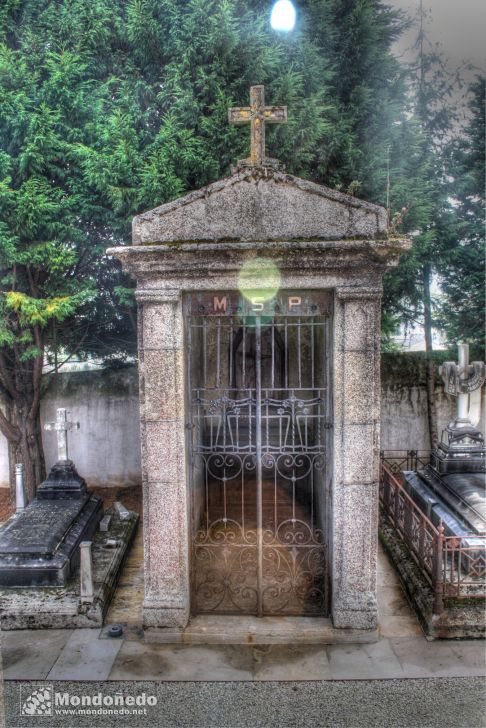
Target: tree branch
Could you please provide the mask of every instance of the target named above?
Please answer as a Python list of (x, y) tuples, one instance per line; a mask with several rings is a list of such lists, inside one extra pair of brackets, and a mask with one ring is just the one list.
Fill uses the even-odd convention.
[(89, 331), (89, 324), (88, 324), (83, 335), (80, 340), (78, 344), (74, 349), (64, 361), (57, 365), (57, 369), (52, 370), (48, 372), (44, 372), (47, 374), (51, 374), (55, 372), (57, 373), (62, 366), (69, 362), (72, 358), (79, 350), (82, 346), (86, 338)]
[(7, 439), (11, 444), (16, 445), (20, 441), (21, 437), (21, 433), (18, 427), (14, 426), (6, 417), (1, 408), (0, 409), (0, 430)]
[(4, 353), (0, 350), (0, 379), (6, 391), (12, 399), (15, 399), (16, 394), (16, 390), (10, 373), (9, 368), (5, 359)]
[(36, 357), (33, 368), (33, 397), (28, 416), (32, 421), (37, 415), (40, 404), (41, 394), (41, 383), (43, 367), (44, 354), (44, 346), (40, 332), (39, 325), (34, 325), (34, 336), (36, 345), (40, 350), (42, 352), (40, 356)]
[(26, 265), (26, 270), (29, 282), (29, 285), (32, 297), (37, 297), (38, 295), (38, 290), (32, 274), (31, 267), (30, 265)]

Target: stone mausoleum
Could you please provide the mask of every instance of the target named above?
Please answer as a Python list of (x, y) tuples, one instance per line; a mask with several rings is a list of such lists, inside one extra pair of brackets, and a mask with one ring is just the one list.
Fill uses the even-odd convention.
[(229, 110), (230, 122), (251, 122), (251, 156), (235, 167), (232, 176), (133, 218), (133, 245), (109, 250), (137, 280), (144, 520), (144, 625), (176, 634), (204, 615), (205, 625), (232, 624), (225, 615), (238, 616), (239, 625), (260, 616), (262, 623), (284, 625), (290, 641), (299, 641), (299, 634), (316, 624), (328, 640), (346, 630), (357, 630), (363, 639), (373, 639), (377, 625), (376, 578), (380, 416), (380, 301), (383, 275), (409, 243), (389, 236), (386, 209), (286, 173), (276, 161), (265, 156), (264, 123), (286, 121), (286, 107), (264, 106), (263, 86), (252, 87), (250, 107)]

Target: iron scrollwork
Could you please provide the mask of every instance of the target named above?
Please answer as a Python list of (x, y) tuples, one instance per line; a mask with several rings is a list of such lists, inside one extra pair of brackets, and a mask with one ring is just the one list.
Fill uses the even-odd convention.
[[(193, 518), (192, 555), (193, 607), (197, 613), (308, 615), (325, 615), (327, 608), (327, 558), (325, 528), (325, 491), (327, 430), (329, 426), (328, 389), (322, 367), (317, 366), (328, 336), (328, 318), (316, 317), (289, 320), (275, 316), (262, 335), (253, 325), (243, 325), (237, 317), (201, 316), (190, 317), (189, 324), (191, 444)], [(194, 352), (202, 353), (202, 363)]]

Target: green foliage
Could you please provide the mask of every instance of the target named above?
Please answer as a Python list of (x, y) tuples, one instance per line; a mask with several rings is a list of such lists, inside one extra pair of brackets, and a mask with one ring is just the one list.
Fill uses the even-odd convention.
[(438, 263), (438, 269), (441, 276), (444, 299), (440, 307), (438, 317), (450, 343), (461, 341), (471, 344), (477, 356), (484, 357), (485, 341), (484, 335), (485, 309), (485, 246), (484, 229), (485, 199), (484, 188), (486, 176), (485, 161), (486, 152), (485, 147), (486, 134), (484, 113), (486, 77), (477, 77), (471, 88), (470, 107), (470, 120), (462, 136), (452, 141), (447, 149), (448, 190), (452, 201), (450, 216), (443, 228), (443, 236), (445, 241), (444, 252)]
[[(394, 143), (396, 132), (395, 124), (404, 118), (405, 104), (405, 70), (390, 52), (391, 45), (400, 35), (408, 24), (403, 15), (378, 0), (361, 0), (357, 3), (346, 0), (332, 0), (327, 3), (332, 14), (332, 29), (333, 55), (336, 60), (333, 66), (334, 73), (330, 90), (331, 98), (339, 98), (338, 115), (333, 121), (335, 128), (327, 169), (323, 169), (321, 176), (333, 186), (341, 187), (346, 190), (353, 180), (359, 181), (359, 195), (380, 204), (386, 204), (388, 150)], [(315, 30), (325, 28), (326, 20), (325, 16)]]
[[(299, 25), (290, 35), (276, 33), (269, 27), (269, 5), (261, 0), (127, 0), (7, 0), (0, 10), (0, 266), (2, 270), (2, 347), (10, 356), (10, 370), (15, 371), (15, 357), (24, 351), (34, 354), (31, 343), (22, 339), (25, 330), (37, 327), (48, 354), (59, 350), (117, 358), (135, 350), (133, 298), (116, 262), (102, 257), (109, 245), (129, 243), (131, 216), (228, 174), (232, 163), (248, 154), (248, 130), (227, 124), (228, 107), (247, 103), (251, 84), (265, 83), (268, 102), (289, 105), (289, 124), (268, 130), (268, 150), (285, 163), (289, 171), (383, 202), (386, 189), (385, 149), (392, 139), (393, 119), (400, 113), (403, 97), (402, 72), (389, 47), (403, 21), (378, 0), (304, 0), (299, 7)], [(21, 348), (15, 354), (12, 349), (14, 339)]]
[(446, 190), (443, 184), (441, 158), (432, 145), (430, 136), (421, 119), (414, 116), (398, 125), (399, 131), (390, 153), (391, 211), (396, 210), (395, 219), (392, 212), (392, 222), (396, 222), (399, 231), (408, 234), (412, 239), (412, 249), (403, 255), (397, 268), (389, 272), (385, 278), (384, 309), (390, 315), (398, 316), (407, 325), (423, 322), (424, 308), (424, 269), (430, 273), (429, 278), (436, 269), (435, 264), (440, 256), (442, 241), (438, 233), (438, 224), (449, 207)]
[(447, 69), (436, 49), (425, 51), (426, 35), (421, 21), (417, 45), (417, 61), (409, 68), (408, 85), (409, 112), (397, 125), (394, 142), (390, 149), (390, 168), (392, 224), (412, 238), (412, 250), (402, 257), (398, 266), (385, 277), (384, 304), (385, 315), (398, 317), (408, 326), (423, 325), (426, 333), (426, 345), (430, 354), (432, 327), (446, 333), (448, 344), (466, 340), (477, 346), (483, 339), (484, 303), (484, 252), (482, 234), (484, 175), (484, 106), (476, 99), (475, 127), (468, 130), (460, 140), (453, 140), (457, 130), (457, 115), (451, 102), (455, 79)]
[[(398, 267), (385, 277), (384, 313), (397, 316), (409, 326), (424, 321), (424, 277), (435, 283), (436, 293), (432, 298), (432, 324), (445, 334), (447, 343), (452, 346), (461, 341), (470, 343), (476, 352), (484, 354), (484, 302), (485, 280), (484, 227), (484, 186), (485, 172), (484, 141), (484, 79), (478, 79), (471, 89), (471, 120), (463, 134), (453, 138), (454, 121), (452, 113), (448, 118), (438, 96), (433, 95), (427, 83), (427, 104), (418, 105), (413, 116), (402, 127), (401, 136), (394, 148), (391, 162), (392, 206), (401, 211), (400, 227), (413, 238), (412, 250), (402, 257)], [(443, 134), (447, 132), (448, 143), (444, 143)], [(433, 136), (439, 128), (439, 137)], [(433, 77), (436, 84), (436, 72)]]
[[(129, 243), (131, 216), (229, 174), (231, 163), (248, 155), (249, 129), (227, 124), (227, 108), (247, 103), (251, 84), (265, 83), (267, 103), (288, 104), (289, 124), (270, 126), (267, 136), (268, 154), (278, 156), (291, 172), (385, 205), (388, 166), (392, 183), (392, 214), (405, 208), (402, 229), (414, 233), (414, 249), (387, 281), (385, 333), (390, 334), (398, 317), (410, 320), (421, 315), (423, 295), (418, 275), (443, 249), (439, 233), (447, 220), (443, 180), (443, 162), (429, 141), (447, 128), (447, 117), (435, 105), (440, 78), (430, 55), (416, 109), (410, 107), (404, 92), (411, 76), (389, 50), (406, 25), (404, 17), (379, 0), (301, 0), (296, 31), (286, 35), (270, 30), (268, 0), (5, 0), (0, 8), (0, 261), (3, 297), (0, 344), (11, 355), (10, 368), (15, 371), (14, 339), (25, 352), (33, 344), (22, 339), (26, 330), (38, 327), (46, 351), (98, 355), (110, 360), (135, 352), (133, 295), (117, 263), (102, 256), (109, 245)], [(469, 264), (452, 248), (448, 264), (460, 270)]]

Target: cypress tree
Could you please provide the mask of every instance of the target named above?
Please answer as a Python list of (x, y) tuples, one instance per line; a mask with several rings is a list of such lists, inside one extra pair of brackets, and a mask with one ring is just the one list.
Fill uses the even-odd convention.
[(120, 361), (135, 349), (132, 289), (114, 260), (107, 260), (103, 252), (111, 245), (129, 243), (131, 216), (228, 174), (232, 162), (247, 155), (248, 131), (227, 124), (227, 111), (230, 106), (247, 104), (250, 85), (265, 83), (267, 102), (289, 106), (289, 124), (268, 129), (268, 150), (294, 173), (385, 204), (388, 150), (399, 136), (395, 122), (404, 117), (403, 72), (389, 48), (403, 27), (403, 19), (378, 0), (301, 0), (297, 29), (286, 37), (269, 28), (269, 3), (259, 0), (9, 0), (0, 7), (0, 260), (2, 275), (0, 303), (0, 383), (11, 416), (0, 415), (0, 429), (9, 440), (16, 460), (25, 462), (30, 496), (44, 473), (38, 416), (43, 362), (48, 361), (56, 371), (68, 357), (95, 355), (107, 361)]
[(447, 148), (447, 187), (452, 204), (449, 215), (442, 225), (442, 235), (445, 243), (443, 253), (438, 262), (443, 298), (440, 304), (438, 319), (451, 345), (460, 341), (471, 344), (475, 356), (484, 357), (485, 285), (485, 250), (484, 227), (485, 201), (484, 187), (486, 178), (485, 159), (485, 96), (486, 78), (478, 76), (470, 86), (469, 121), (462, 135), (451, 141)]

